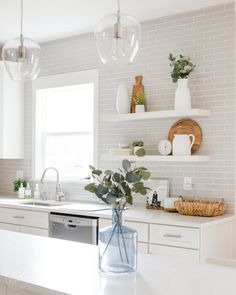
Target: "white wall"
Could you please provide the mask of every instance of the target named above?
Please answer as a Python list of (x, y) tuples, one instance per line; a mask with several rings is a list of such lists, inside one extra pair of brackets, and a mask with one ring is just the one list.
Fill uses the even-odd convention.
[[(142, 74), (147, 98), (147, 111), (173, 109), (175, 85), (171, 83), (168, 57), (169, 53), (190, 55), (197, 67), (190, 80), (193, 107), (212, 109), (213, 115), (209, 118), (202, 118), (196, 119), (202, 128), (203, 136), (203, 142), (198, 154), (212, 154), (212, 161), (204, 163), (144, 163), (151, 170), (154, 177), (168, 178), (171, 182), (171, 194), (205, 198), (224, 198), (230, 205), (230, 211), (234, 209), (235, 147), (235, 99), (234, 92), (235, 88), (234, 29), (235, 24), (233, 3), (162, 18), (147, 22), (142, 25), (143, 30), (142, 47), (133, 65), (126, 67), (106, 67), (102, 65), (97, 55), (93, 33), (50, 42), (42, 44), (43, 54), (41, 76), (97, 68), (100, 72), (99, 112), (102, 114), (115, 112), (115, 100), (117, 87), (121, 83), (125, 83), (131, 93), (135, 75)], [(136, 139), (143, 139), (148, 153), (155, 153), (157, 149), (157, 141), (167, 137), (169, 128), (177, 120), (173, 119), (162, 119), (162, 120), (122, 123), (99, 123), (99, 138), (98, 149), (100, 154), (108, 152), (110, 148), (116, 147), (118, 142), (132, 141)], [(25, 104), (25, 160), (13, 161), (0, 161), (0, 193), (12, 193), (12, 183), (17, 169), (24, 169), (26, 177), (31, 178), (32, 130), (31, 126), (32, 118), (32, 104), (31, 85), (26, 83)], [(183, 176), (191, 176), (194, 184), (194, 191), (189, 194), (182, 190)], [(85, 192), (78, 184), (64, 185), (64, 190), (69, 194), (77, 195)], [(117, 168), (121, 163), (103, 163), (99, 161), (100, 168)]]

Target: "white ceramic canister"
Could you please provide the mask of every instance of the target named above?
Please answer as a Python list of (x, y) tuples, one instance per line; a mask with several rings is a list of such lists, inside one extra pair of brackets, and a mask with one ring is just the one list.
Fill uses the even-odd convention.
[(180, 198), (178, 197), (168, 197), (170, 198), (165, 198), (164, 201), (164, 210), (166, 211), (170, 211), (174, 212), (177, 211), (175, 207), (175, 202), (180, 200)]
[(173, 156), (190, 156), (191, 154), (191, 149), (195, 141), (195, 136), (192, 134), (174, 134), (173, 145), (172, 150), (173, 152)]

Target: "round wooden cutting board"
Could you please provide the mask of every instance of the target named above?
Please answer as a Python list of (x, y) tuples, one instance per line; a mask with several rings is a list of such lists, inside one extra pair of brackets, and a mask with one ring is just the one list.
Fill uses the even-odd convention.
[(195, 121), (191, 119), (182, 119), (173, 124), (169, 131), (168, 138), (171, 142), (172, 143), (173, 142), (174, 134), (193, 134), (195, 137), (195, 142), (192, 148), (192, 154), (197, 151), (201, 144), (202, 140), (202, 132), (200, 127), (198, 123)]

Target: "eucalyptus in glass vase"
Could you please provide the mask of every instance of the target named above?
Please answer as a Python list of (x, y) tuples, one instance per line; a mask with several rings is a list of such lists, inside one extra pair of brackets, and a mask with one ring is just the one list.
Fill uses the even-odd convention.
[(143, 180), (144, 181), (149, 179), (151, 175), (147, 168), (143, 167), (132, 168), (131, 163), (127, 160), (123, 160), (122, 165), (122, 169), (114, 172), (110, 170), (102, 171), (90, 166), (92, 182), (86, 185), (85, 189), (90, 192), (95, 194), (99, 198), (106, 203), (112, 205), (112, 225), (99, 231), (99, 267), (102, 272), (123, 273), (134, 272), (137, 267), (137, 231), (124, 225), (124, 212), (127, 203), (131, 205), (133, 204), (133, 193), (139, 193), (145, 196), (148, 192), (149, 188), (145, 187)]

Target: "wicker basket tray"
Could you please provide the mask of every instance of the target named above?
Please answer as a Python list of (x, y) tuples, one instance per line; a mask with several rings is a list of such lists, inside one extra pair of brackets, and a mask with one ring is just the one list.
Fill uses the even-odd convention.
[(178, 212), (183, 215), (199, 216), (210, 217), (216, 216), (223, 215), (227, 207), (227, 204), (223, 201), (215, 202), (211, 201), (193, 200), (185, 200), (181, 201), (177, 201), (175, 202), (175, 206)]

